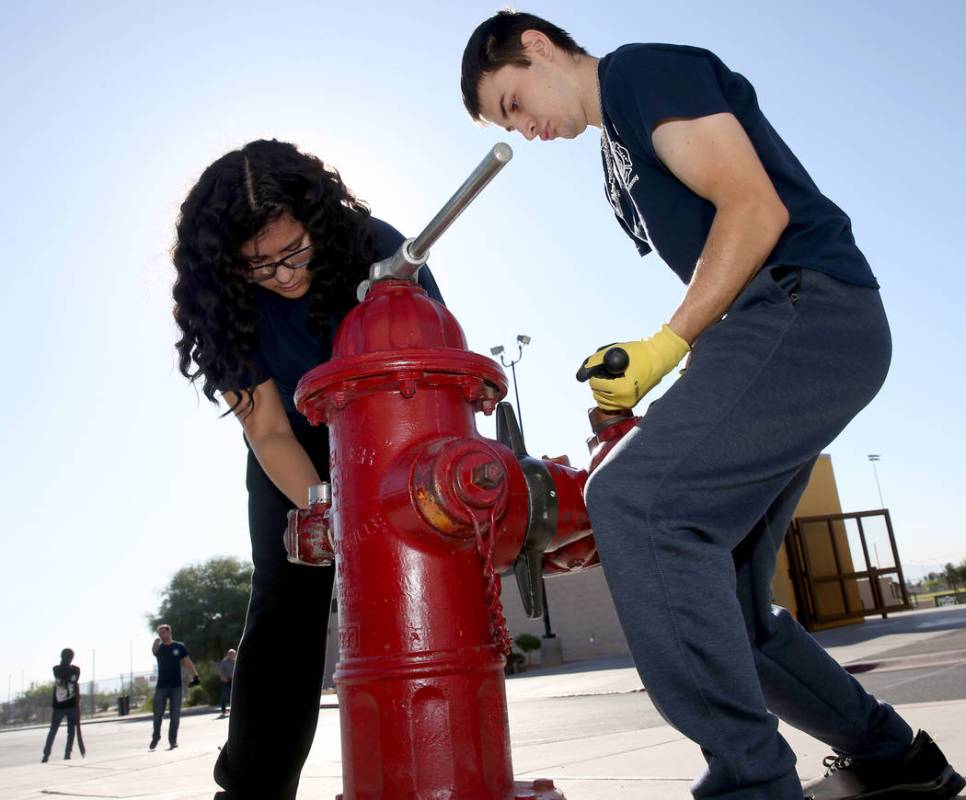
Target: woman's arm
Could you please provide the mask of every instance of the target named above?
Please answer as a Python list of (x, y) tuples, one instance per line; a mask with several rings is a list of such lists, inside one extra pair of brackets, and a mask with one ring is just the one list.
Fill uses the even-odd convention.
[[(272, 482), (299, 508), (307, 507), (308, 486), (320, 483), (321, 479), (305, 450), (295, 437), (273, 380), (269, 379), (257, 386), (254, 391), (254, 408), (247, 414), (239, 407), (238, 417), (248, 441), (259, 463)], [(224, 392), (224, 399), (231, 404), (235, 403), (239, 397), (233, 392)]]

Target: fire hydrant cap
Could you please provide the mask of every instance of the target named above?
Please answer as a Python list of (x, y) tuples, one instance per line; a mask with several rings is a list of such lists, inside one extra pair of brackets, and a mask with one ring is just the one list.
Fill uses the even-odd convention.
[(385, 351), (404, 351), (409, 348), (445, 348), (466, 349), (465, 337), (457, 320), (444, 306), (430, 299), (424, 290), (408, 281), (384, 280), (373, 285), (367, 300), (352, 309), (340, 326), (333, 345), (333, 358), (342, 358)]

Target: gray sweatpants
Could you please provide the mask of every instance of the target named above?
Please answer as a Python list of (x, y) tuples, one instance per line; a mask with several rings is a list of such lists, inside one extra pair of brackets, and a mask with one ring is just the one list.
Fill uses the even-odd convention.
[(171, 745), (176, 745), (181, 711), (183, 688), (175, 687), (156, 688), (153, 700), (153, 740), (160, 741), (162, 720), (166, 702), (170, 700), (170, 714), (168, 732), (168, 740)]
[(877, 393), (888, 370), (892, 343), (878, 291), (845, 284), (815, 271), (773, 267), (762, 270), (739, 296), (725, 318), (699, 337), (686, 372), (664, 396), (650, 406), (642, 422), (612, 452), (587, 483), (586, 499), (607, 579), (639, 673), (656, 707), (668, 722), (699, 745), (709, 766), (691, 787), (694, 797), (721, 800), (802, 800), (794, 754), (778, 732), (776, 715), (841, 752), (861, 757), (893, 757), (910, 745), (913, 731), (890, 707), (875, 700), (819, 646), (786, 610), (771, 605), (771, 585), (777, 553), (817, 455)]

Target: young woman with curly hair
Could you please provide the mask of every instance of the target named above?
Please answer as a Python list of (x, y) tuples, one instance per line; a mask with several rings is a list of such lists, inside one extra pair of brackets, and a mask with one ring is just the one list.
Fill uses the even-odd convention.
[[(178, 275), (174, 286), (175, 318), (182, 334), (177, 346), (181, 374), (201, 384), (204, 395), (215, 404), (220, 393), (241, 423), (249, 450), (246, 477), (254, 570), (249, 608), (234, 675), (228, 739), (217, 760), (214, 779), (225, 789), (218, 798), (294, 800), (301, 771), (316, 729), (325, 657), (326, 631), (334, 573), (332, 567), (314, 568), (288, 563), (282, 540), (288, 510), (306, 505), (308, 487), (328, 477), (328, 440), (325, 426), (312, 428), (294, 407), (294, 390), (301, 375), (330, 357), (332, 337), (339, 322), (356, 301), (355, 290), (372, 262), (392, 255), (404, 238), (388, 224), (372, 217), (366, 206), (350, 193), (335, 170), (290, 144), (274, 141), (255, 141), (214, 161), (204, 172), (181, 207), (173, 258)], [(430, 272), (423, 267), (418, 280), (433, 298), (442, 301)]]

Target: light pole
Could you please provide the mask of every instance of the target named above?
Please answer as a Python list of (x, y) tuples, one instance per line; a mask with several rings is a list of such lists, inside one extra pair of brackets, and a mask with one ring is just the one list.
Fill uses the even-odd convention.
[(522, 434), (523, 431), (523, 423), (516, 377), (515, 370), (515, 365), (522, 359), (523, 347), (530, 344), (531, 337), (522, 334), (518, 334), (516, 340), (518, 347), (518, 355), (515, 359), (508, 362), (504, 359), (505, 349), (502, 345), (491, 347), (490, 351), (493, 356), (499, 356), (502, 365), (511, 369), (513, 383), (516, 402), (516, 407), (518, 422)]
[(867, 458), (872, 465), (876, 484), (880, 501), (880, 508), (885, 508), (885, 506), (875, 463), (881, 460), (880, 454), (868, 454)]
[[(523, 425), (515, 369), (515, 365), (522, 359), (523, 347), (529, 345), (532, 337), (518, 333), (516, 339), (518, 354), (516, 358), (508, 362), (505, 358), (505, 348), (501, 345), (490, 348), (492, 356), (499, 356), (502, 365), (511, 369), (513, 383), (516, 402), (516, 409), (521, 435), (523, 431)], [(545, 583), (542, 579), (543, 599), (543, 617), (545, 632), (544, 638), (552, 639), (556, 637), (552, 631), (550, 617), (549, 602)]]

